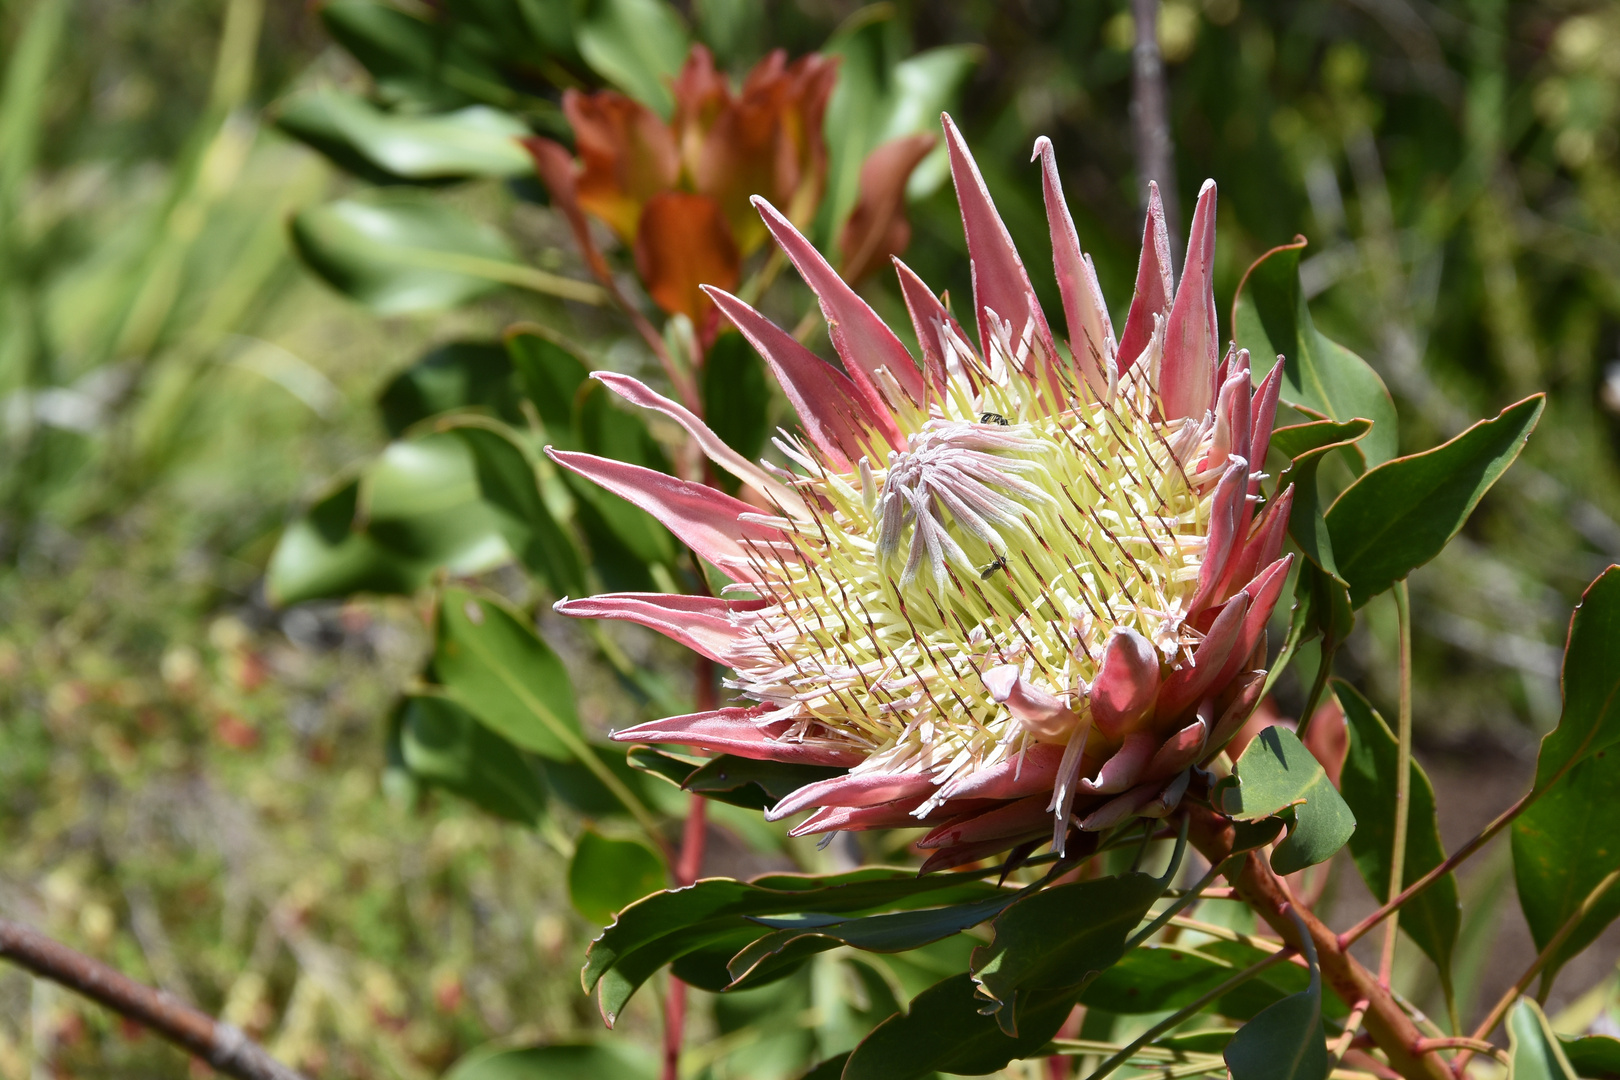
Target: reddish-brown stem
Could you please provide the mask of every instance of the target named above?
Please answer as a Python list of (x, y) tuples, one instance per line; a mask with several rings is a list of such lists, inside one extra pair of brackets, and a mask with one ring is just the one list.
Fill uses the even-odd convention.
[[(693, 794), (683, 827), (681, 844), (673, 869), (676, 886), (690, 886), (700, 876), (706, 845), (706, 799)], [(672, 974), (666, 1003), (662, 1080), (678, 1080), (685, 1019), (687, 991), (686, 984)], [(699, 712), (717, 707), (716, 665), (706, 657), (697, 657), (694, 667), (695, 685), (694, 699)]]
[(1445, 860), (1354, 926), (1337, 936), (1341, 950), (1347, 948), (1435, 881), (1449, 873), (1477, 851), (1523, 811), (1543, 793), (1545, 787), (1530, 791), (1506, 810), (1483, 830)]
[(301, 1074), (275, 1060), (260, 1046), (235, 1026), (223, 1023), (159, 990), (147, 986), (32, 929), (0, 917), (0, 956), (47, 980), (63, 985), (153, 1032), (220, 1071), (239, 1080), (304, 1080)]
[[(1247, 852), (1224, 871), (1235, 892), (1292, 948), (1301, 948), (1300, 934), (1290, 910), (1299, 918), (1316, 949), (1323, 982), (1351, 1007), (1366, 1001), (1365, 1026), (1375, 1045), (1384, 1052), (1392, 1068), (1408, 1080), (1450, 1080), (1451, 1074), (1438, 1054), (1414, 1051), (1424, 1037), (1412, 1019), (1376, 977), (1341, 947), (1337, 936), (1311, 912), (1296, 905), (1261, 853)], [(1234, 836), (1232, 824), (1207, 809), (1190, 807), (1192, 844), (1214, 865), (1229, 859)]]

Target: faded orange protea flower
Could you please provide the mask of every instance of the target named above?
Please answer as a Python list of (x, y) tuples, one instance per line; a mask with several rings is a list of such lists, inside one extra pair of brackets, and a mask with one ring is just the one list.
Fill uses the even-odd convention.
[[(672, 86), (676, 106), (670, 123), (618, 91), (566, 92), (562, 108), (576, 136), (578, 162), (564, 174), (539, 161), (542, 177), (555, 193), (560, 181), (571, 184), (579, 208), (606, 223), (635, 254), (637, 269), (655, 302), (666, 311), (684, 313), (697, 322), (712, 306), (698, 287), (705, 282), (733, 289), (740, 277), (741, 260), (762, 244), (767, 233), (747, 200), (758, 192), (789, 208), (790, 217), (802, 225), (816, 212), (825, 180), (826, 153), (822, 127), (826, 104), (836, 80), (836, 60), (812, 54), (789, 63), (778, 49), (753, 68), (736, 94), (706, 48), (696, 44)], [(557, 145), (537, 138), (528, 142), (556, 154)]]
[[(815, 217), (825, 190), (827, 156), (823, 128), (826, 107), (837, 77), (837, 59), (811, 54), (790, 62), (782, 50), (774, 51), (752, 69), (736, 92), (703, 45), (695, 45), (672, 86), (675, 108), (670, 123), (618, 91), (566, 92), (562, 108), (576, 136), (577, 162), (558, 143), (540, 138), (525, 140), (554, 199), (605, 222), (633, 252), (639, 274), (653, 300), (666, 312), (685, 314), (701, 326), (714, 307), (700, 287), (736, 288), (743, 260), (763, 244), (769, 232), (749, 200), (758, 194), (784, 209), (786, 218), (802, 229)], [(932, 137), (913, 135), (896, 139), (875, 149), (862, 170), (858, 202), (842, 234), (846, 276), (853, 280), (878, 260), (903, 250), (910, 233), (901, 206), (905, 184), (913, 168), (934, 144)]]
[(626, 619), (654, 628), (730, 668), (739, 704), (617, 731), (617, 740), (681, 744), (748, 757), (843, 767), (847, 772), (801, 787), (767, 812), (772, 820), (811, 810), (794, 834), (924, 825), (929, 869), (955, 865), (1048, 836), (1060, 851), (1071, 833), (1172, 812), (1189, 784), (1190, 768), (1212, 756), (1250, 712), (1263, 678), (1266, 621), (1279, 597), (1292, 557), (1280, 557), (1292, 490), (1255, 512), (1277, 399), (1280, 363), (1255, 391), (1246, 351), (1219, 352), (1211, 282), (1216, 188), (1207, 182), (1198, 200), (1182, 283), (1173, 288), (1162, 214), (1154, 191), (1134, 299), (1117, 342), (1089, 260), (1082, 255), (1046, 139), (1038, 140), (1056, 269), (1069, 331), (1067, 352), (1056, 341), (973, 160), (948, 116), (944, 124), (971, 260), (978, 346), (915, 275), (895, 260), (921, 349), (921, 363), (779, 212), (756, 199), (766, 225), (819, 297), (843, 371), (821, 360), (743, 302), (715, 288), (708, 293), (769, 363), (803, 422), (802, 434), (776, 440), (791, 469), (744, 461), (688, 411), (624, 375), (596, 374), (627, 399), (679, 421), (710, 456), (776, 508), (771, 514), (700, 484), (585, 454), (549, 451), (553, 460), (649, 511), (734, 582), (720, 598), (622, 593), (559, 603), (567, 615)]

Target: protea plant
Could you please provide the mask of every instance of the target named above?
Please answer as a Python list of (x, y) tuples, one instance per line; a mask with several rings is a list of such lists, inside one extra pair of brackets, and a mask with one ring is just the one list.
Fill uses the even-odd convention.
[(653, 628), (730, 668), (735, 704), (622, 729), (615, 738), (848, 770), (794, 790), (766, 813), (772, 820), (811, 811), (792, 833), (923, 826), (928, 869), (953, 866), (1050, 836), (1055, 849), (1138, 816), (1165, 816), (1178, 806), (1193, 768), (1212, 757), (1252, 710), (1264, 676), (1266, 623), (1285, 584), (1291, 556), (1281, 556), (1292, 491), (1259, 506), (1260, 483), (1276, 407), (1280, 362), (1256, 390), (1245, 350), (1220, 351), (1211, 277), (1217, 212), (1213, 181), (1199, 195), (1181, 284), (1173, 286), (1162, 208), (1153, 192), (1133, 300), (1118, 338), (1062, 196), (1050, 142), (1039, 140), (1054, 262), (1068, 328), (1066, 344), (1055, 337), (970, 153), (948, 116), (943, 120), (971, 261), (976, 342), (914, 273), (894, 260), (921, 352), (917, 358), (772, 204), (754, 198), (765, 225), (819, 298), (842, 369), (824, 361), (738, 298), (711, 286), (706, 292), (772, 368), (803, 426), (775, 441), (787, 467), (742, 459), (683, 407), (622, 374), (596, 375), (629, 401), (672, 417), (722, 467), (752, 489), (752, 504), (704, 485), (587, 454), (548, 450), (553, 460), (652, 513), (731, 581), (717, 597), (617, 593), (559, 603), (567, 615), (628, 620)]

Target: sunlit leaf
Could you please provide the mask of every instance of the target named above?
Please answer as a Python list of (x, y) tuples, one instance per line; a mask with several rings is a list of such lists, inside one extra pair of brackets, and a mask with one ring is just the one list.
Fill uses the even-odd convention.
[(439, 598), (432, 672), (451, 699), (518, 746), (550, 758), (568, 761), (582, 744), (571, 684), (562, 660), (536, 635), (521, 615), (495, 599), (458, 588), (446, 588)]
[(1370, 420), (1375, 426), (1357, 446), (1370, 466), (1387, 461), (1398, 453), (1397, 420), (1393, 402), (1381, 379), (1363, 359), (1322, 335), (1314, 324), (1300, 283), (1299, 266), (1301, 244), (1275, 249), (1250, 268), (1243, 290), (1236, 300), (1234, 332), (1239, 346), (1249, 350), (1256, 379), (1270, 371), (1280, 353), (1286, 358), (1281, 399), (1321, 417), (1343, 422), (1358, 418)]
[(1326, 520), (1339, 577), (1350, 585), (1352, 606), (1359, 607), (1438, 554), (1461, 529), (1483, 496), (1518, 456), (1542, 412), (1546, 397), (1537, 394), (1503, 410), (1496, 418), (1479, 422), (1447, 443), (1428, 451), (1388, 461), (1360, 476), (1328, 509)]
[[(1604, 877), (1620, 866), (1620, 841), (1613, 827), (1613, 809), (1620, 797), (1620, 689), (1620, 567), (1610, 567), (1590, 585), (1572, 617), (1563, 666), (1564, 708), (1558, 727), (1544, 737), (1538, 757), (1535, 786), (1546, 791), (1512, 825), (1513, 863), (1520, 902), (1538, 949), (1544, 948)], [(1566, 939), (1544, 969), (1543, 979), (1551, 980), (1566, 961), (1587, 946), (1620, 912), (1620, 889), (1611, 888)]]
[(446, 205), (412, 192), (397, 191), (359, 199), (342, 200), (299, 212), (289, 225), (294, 245), (306, 264), (333, 287), (385, 316), (450, 308), (500, 287), (500, 274), (514, 265), (514, 252), (498, 232)]
[(578, 837), (568, 870), (568, 885), (570, 900), (576, 910), (589, 921), (601, 925), (611, 921), (615, 913), (644, 896), (662, 888), (666, 881), (666, 870), (659, 854), (639, 840), (606, 837), (588, 828)]
[(600, 76), (667, 119), (674, 108), (670, 82), (679, 72), (688, 51), (688, 33), (674, 7), (660, 0), (588, 0), (577, 26), (577, 42), (581, 55)]
[(325, 152), (334, 147), (349, 152), (336, 158), (342, 165), (354, 155), (390, 175), (411, 180), (427, 180), (461, 177), (507, 177), (531, 175), (534, 164), (516, 139), (532, 134), (527, 125), (515, 117), (480, 104), (441, 114), (387, 113), (356, 96), (327, 88), (295, 97), (280, 105), (275, 118), (279, 127)]
[(1328, 859), (1344, 845), (1356, 828), (1355, 818), (1317, 760), (1290, 730), (1275, 726), (1264, 729), (1244, 750), (1234, 769), (1235, 782), (1219, 788), (1221, 810), (1237, 820), (1252, 821), (1286, 815), (1291, 818), (1287, 838), (1277, 845), (1271, 856), (1272, 867), (1278, 874), (1288, 874)]
[(1307, 558), (1326, 573), (1338, 577), (1330, 538), (1320, 502), (1317, 473), (1326, 456), (1334, 451), (1351, 447), (1372, 429), (1369, 421), (1357, 419), (1342, 424), (1334, 421), (1319, 421), (1274, 431), (1271, 446), (1291, 458), (1290, 464), (1280, 475), (1277, 482), (1278, 493), (1292, 484), (1294, 491), (1288, 531)]
[(578, 595), (588, 592), (578, 551), (568, 533), (554, 520), (539, 490), (535, 461), (499, 424), (480, 424), (471, 418), (442, 424), (442, 432), (461, 441), (471, 456), (482, 500), (495, 516), (496, 525), (518, 559), (531, 571), (540, 576), (557, 596)]
[(1507, 1027), (1510, 1042), (1508, 1080), (1577, 1080), (1578, 1076), (1540, 1007), (1529, 997), (1521, 997), (1508, 1012)]

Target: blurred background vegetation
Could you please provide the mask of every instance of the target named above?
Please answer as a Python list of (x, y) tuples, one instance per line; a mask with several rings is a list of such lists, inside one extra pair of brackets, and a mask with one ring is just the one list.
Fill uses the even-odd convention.
[[(431, 641), (411, 597), (272, 606), (263, 579), (280, 532), (300, 509), (373, 456), (398, 429), (376, 398), (430, 349), (535, 319), (607, 351), (613, 367), (650, 368), (650, 356), (603, 312), (508, 288), (443, 312), (380, 316), (314, 279), (289, 245), (288, 217), (363, 186), (275, 127), (271, 107), (299, 90), (379, 88), (309, 6), (247, 0), (3, 0), (0, 4), (0, 812), (0, 908), (242, 1025), (317, 1076), (431, 1078), (479, 1043), (594, 1035), (598, 1022), (574, 975), (593, 926), (567, 903), (565, 835), (501, 823), (450, 797), (398, 791), (385, 754), (386, 718)], [(1403, 450), (1425, 448), (1534, 389), (1550, 391), (1549, 414), (1521, 460), (1443, 557), (1416, 575), (1418, 750), (1435, 776), (1451, 843), (1516, 795), (1538, 736), (1557, 719), (1561, 638), (1578, 591), (1620, 553), (1620, 28), (1615, 5), (1554, 0), (1168, 0), (1160, 14), (1183, 208), (1207, 175), (1221, 183), (1218, 306), (1225, 312), (1245, 266), (1270, 246), (1308, 236), (1303, 275), (1318, 323), (1377, 367), (1398, 401)], [(1141, 229), (1129, 112), (1131, 20), (1126, 3), (1012, 0), (860, 6), (843, 0), (697, 0), (680, 8), (734, 75), (777, 46), (802, 55), (844, 28), (873, 25), (894, 57), (945, 44), (979, 47), (955, 112), (1050, 311), (1058, 308), (1030, 142), (1052, 136), (1081, 236), (1117, 313), (1128, 300)], [(0, 970), (0, 1077), (183, 1075), (189, 1065), (158, 1042), (11, 970)], [(527, 264), (583, 277), (564, 228), (523, 178), (438, 184), (439, 199), (512, 235)], [(970, 294), (960, 223), (948, 184), (912, 204), (909, 262), (935, 288)], [(588, 726), (608, 728), (636, 707), (564, 628), (547, 630), (573, 667)], [(1349, 653), (1374, 701), (1393, 701), (1394, 611), (1373, 605)], [(1494, 997), (1492, 957), (1525, 945), (1508, 904), (1473, 927), (1460, 985)], [(789, 861), (770, 838), (742, 836), (709, 863), (725, 873)], [(1612, 947), (1571, 968), (1552, 1003), (1566, 1007), (1613, 968)], [(627, 634), (630, 661), (685, 685), (679, 651)], [(522, 90), (521, 112), (553, 134), (562, 72)], [(642, 999), (620, 1025), (627, 1042), (656, 1042), (655, 1005)], [(881, 273), (862, 286), (882, 311), (899, 314), (897, 292)], [(1502, 859), (1481, 864), (1465, 893), (1505, 886)], [(771, 1062), (737, 1060), (714, 1075), (775, 1076)], [(738, 1027), (724, 1011), (693, 1022), (711, 1035)], [(1285, 679), (1283, 711), (1301, 696)]]

